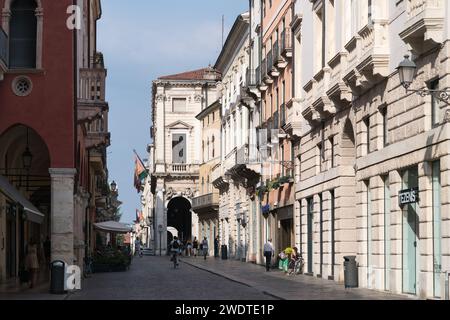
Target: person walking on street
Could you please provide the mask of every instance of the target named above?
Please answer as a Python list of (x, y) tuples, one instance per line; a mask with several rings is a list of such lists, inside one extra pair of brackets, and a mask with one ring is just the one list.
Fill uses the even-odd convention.
[(214, 238), (214, 256), (215, 258), (219, 257), (219, 236), (216, 236), (215, 240)]
[(26, 269), (29, 271), (30, 275), (30, 288), (32, 288), (36, 285), (39, 269), (38, 253), (38, 249), (37, 246), (33, 240), (34, 239), (31, 239), (27, 249), (26, 262)]
[(189, 258), (192, 254), (192, 244), (191, 240), (188, 240), (187, 245), (187, 255)]
[(272, 258), (274, 255), (274, 250), (271, 239), (270, 239), (265, 243), (264, 248), (264, 254), (266, 261), (266, 270), (267, 272), (270, 271), (270, 267)]
[(204, 260), (206, 260), (206, 257), (208, 253), (208, 242), (206, 237), (204, 237), (204, 240), (202, 242), (202, 248), (203, 252)]
[(174, 264), (174, 268), (176, 268), (179, 266), (179, 262), (178, 257), (180, 255), (181, 251), (182, 244), (180, 240), (175, 236), (173, 240), (171, 241), (170, 246), (172, 255), (171, 262), (172, 260)]
[(198, 256), (197, 255), (199, 244), (197, 239), (195, 236), (193, 243), (193, 249), (194, 257)]

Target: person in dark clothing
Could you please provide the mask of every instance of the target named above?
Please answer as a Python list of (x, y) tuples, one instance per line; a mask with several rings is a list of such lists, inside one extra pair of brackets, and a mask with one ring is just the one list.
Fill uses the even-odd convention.
[(217, 237), (214, 240), (214, 257), (219, 257), (219, 236), (215, 236)]
[(195, 256), (196, 258), (198, 251), (199, 243), (197, 239), (197, 237), (195, 237), (193, 243), (194, 258)]
[(264, 248), (264, 255), (266, 259), (266, 270), (267, 272), (270, 271), (270, 266), (272, 258), (274, 255), (274, 250), (271, 239), (270, 239), (265, 243)]

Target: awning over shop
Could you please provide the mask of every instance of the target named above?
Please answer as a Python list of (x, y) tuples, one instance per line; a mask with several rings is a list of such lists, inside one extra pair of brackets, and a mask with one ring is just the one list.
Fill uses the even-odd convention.
[(5, 177), (0, 175), (0, 191), (12, 200), (20, 204), (23, 208), (27, 216), (27, 220), (41, 225), (44, 219), (46, 217), (12, 185), (9, 182)]
[(108, 222), (95, 223), (94, 226), (97, 229), (101, 231), (115, 233), (124, 234), (128, 233), (132, 231), (132, 228), (126, 224), (121, 223), (113, 221), (106, 221)]

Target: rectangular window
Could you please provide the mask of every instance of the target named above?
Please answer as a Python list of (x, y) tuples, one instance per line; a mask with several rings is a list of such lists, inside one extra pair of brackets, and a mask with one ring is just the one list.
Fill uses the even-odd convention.
[(383, 145), (385, 148), (388, 144), (388, 122), (387, 111), (387, 107), (384, 108), (380, 110), (382, 117), (383, 135)]
[(330, 158), (331, 156), (331, 168), (334, 168), (335, 166), (335, 152), (334, 137), (331, 137), (329, 140), (331, 152)]
[[(435, 95), (431, 95), (431, 108), (432, 126), (435, 127), (437, 126), (442, 122), (443, 118), (443, 113), (441, 109), (441, 102)], [(439, 79), (430, 82), (429, 87), (430, 90), (439, 90)]]
[(177, 113), (178, 112), (186, 112), (187, 110), (187, 105), (186, 98), (173, 98), (172, 100), (173, 108), (173, 112)]
[(432, 177), (433, 191), (433, 259), (434, 281), (434, 296), (440, 299), (441, 295), (441, 285), (440, 278), (442, 271), (442, 234), (441, 225), (442, 221), (441, 212), (441, 174), (440, 161), (436, 161), (432, 163), (433, 179)]
[(389, 177), (386, 176), (382, 178), (384, 182), (384, 250), (385, 256), (384, 261), (385, 267), (384, 265), (385, 273), (385, 290), (390, 292), (390, 281), (391, 259), (390, 260), (391, 253), (391, 237), (390, 233), (391, 229), (390, 230), (391, 223), (390, 219), (391, 207), (391, 194)]
[(318, 172), (322, 172), (323, 170), (324, 157), (323, 152), (323, 147), (321, 143), (320, 142), (317, 146), (317, 153), (318, 163), (318, 167), (320, 171)]
[(186, 140), (186, 135), (184, 134), (173, 134), (172, 137), (172, 163), (175, 164), (184, 164), (187, 162), (186, 159), (186, 145), (187, 147)]
[(366, 142), (365, 140), (366, 146), (366, 155), (370, 154), (370, 143), (371, 139), (370, 134), (370, 115), (363, 120), (365, 133), (366, 133)]
[(368, 24), (371, 25), (372, 25), (373, 20), (372, 19), (373, 12), (372, 7), (372, 0), (368, 0)]
[(315, 17), (314, 29), (317, 30), (317, 37), (316, 37), (319, 41), (316, 42), (315, 54), (317, 58), (315, 65), (317, 67), (318, 71), (324, 68), (326, 64), (326, 56), (325, 52), (326, 44), (326, 32), (325, 3), (320, 3), (320, 7), (316, 9), (315, 13), (316, 19)]
[(281, 176), (284, 177), (285, 175), (285, 169), (286, 165), (285, 160), (285, 153), (284, 155), (285, 149), (283, 144), (281, 147), (281, 170), (282, 168)]

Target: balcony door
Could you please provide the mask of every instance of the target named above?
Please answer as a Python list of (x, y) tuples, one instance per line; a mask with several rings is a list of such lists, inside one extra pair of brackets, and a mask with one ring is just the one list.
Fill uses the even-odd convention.
[(175, 164), (186, 164), (187, 162), (187, 152), (186, 134), (173, 134), (172, 137), (172, 163)]

